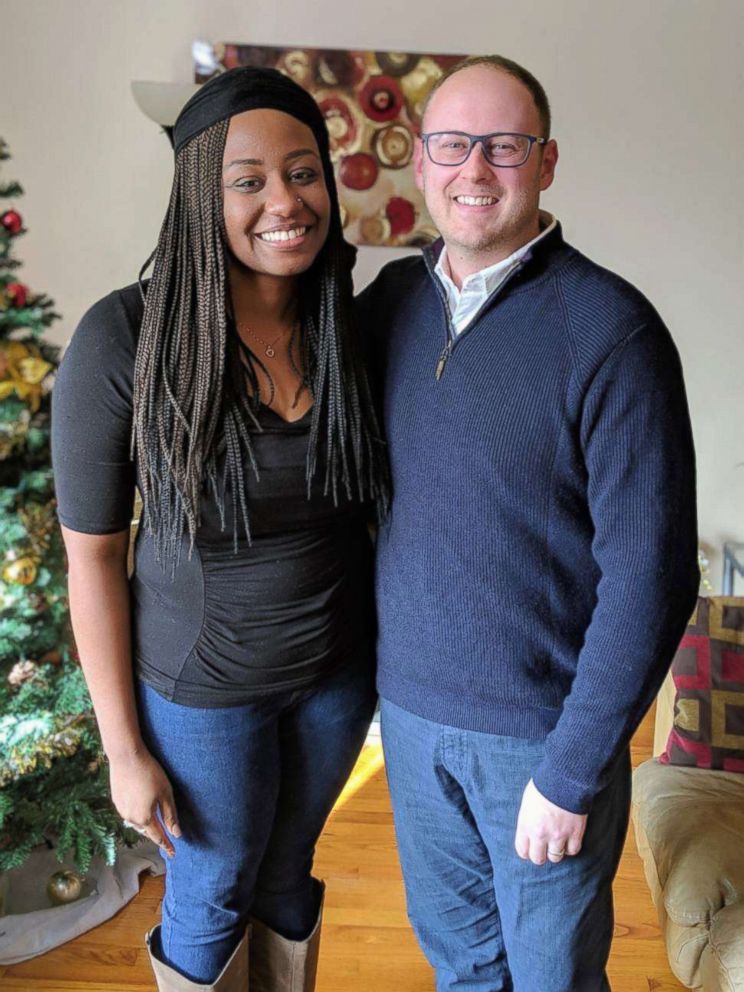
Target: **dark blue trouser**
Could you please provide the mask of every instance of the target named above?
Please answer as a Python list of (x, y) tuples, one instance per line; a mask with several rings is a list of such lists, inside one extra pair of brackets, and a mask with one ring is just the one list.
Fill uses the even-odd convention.
[(139, 713), (144, 741), (170, 777), (183, 837), (174, 840), (175, 857), (167, 860), (159, 957), (194, 982), (207, 984), (215, 980), (241, 938), (250, 913), (290, 939), (303, 939), (315, 925), (318, 909), (318, 890), (311, 876), (315, 844), (328, 815), (352, 769), (366, 735), (376, 700), (372, 662), (356, 662), (312, 688), (273, 696), (250, 704), (223, 708), (195, 708), (171, 703), (143, 683), (138, 688)]
[(594, 801), (580, 855), (540, 866), (521, 860), (514, 849), (515, 828), (523, 791), (542, 758), (544, 743), (453, 728), (427, 721), (383, 699), (381, 707), (383, 745), (410, 919), (421, 946), (436, 973), (436, 992), (607, 992), (610, 988), (605, 972), (613, 931), (612, 884), (626, 835), (630, 796), (630, 765), (627, 751), (618, 760), (610, 782)]

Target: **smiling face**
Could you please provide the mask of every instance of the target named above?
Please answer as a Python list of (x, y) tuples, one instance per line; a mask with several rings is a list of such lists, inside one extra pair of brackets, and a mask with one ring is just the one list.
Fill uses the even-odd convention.
[[(501, 168), (486, 162), (481, 143), (474, 147), (465, 163), (459, 166), (440, 166), (431, 162), (421, 142), (417, 143), (415, 170), (417, 184), (424, 194), (427, 207), (446, 244), (451, 267), (464, 276), (504, 259), (539, 234), (539, 194), (552, 183), (558, 152), (555, 140), (543, 146), (533, 145), (527, 161), (517, 168)], [(478, 135), (499, 131), (520, 133), (543, 137), (540, 115), (529, 90), (518, 80), (504, 71), (485, 65), (478, 65), (456, 72), (434, 94), (425, 113), (423, 132), (460, 131)]]
[(316, 140), (310, 128), (292, 116), (277, 110), (257, 109), (237, 114), (230, 119), (223, 157), (223, 204), (226, 233), (233, 264), (257, 274), (280, 277), (296, 276), (309, 268), (325, 243), (330, 224), (331, 206)]

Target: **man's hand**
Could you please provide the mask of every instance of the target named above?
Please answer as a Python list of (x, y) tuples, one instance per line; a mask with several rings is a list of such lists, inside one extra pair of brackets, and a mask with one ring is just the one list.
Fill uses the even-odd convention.
[(520, 857), (541, 866), (548, 860), (554, 863), (560, 862), (565, 855), (574, 856), (580, 852), (588, 815), (571, 813), (552, 803), (541, 794), (530, 779), (525, 789), (518, 818), (515, 839), (515, 848)]

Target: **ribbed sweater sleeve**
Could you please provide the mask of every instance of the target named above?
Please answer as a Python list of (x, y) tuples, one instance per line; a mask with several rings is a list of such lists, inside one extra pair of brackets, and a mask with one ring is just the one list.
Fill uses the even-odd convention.
[(592, 552), (601, 572), (594, 609), (580, 654), (572, 686), (557, 724), (547, 736), (544, 759), (534, 774), (534, 784), (545, 797), (564, 809), (579, 813), (589, 812), (593, 797), (601, 790), (619, 753), (626, 745), (659, 689), (695, 602), (698, 585), (694, 450), (679, 356), (665, 327), (653, 313), (610, 352), (586, 387), (581, 420), (581, 445), (586, 469), (589, 507), (594, 528)]

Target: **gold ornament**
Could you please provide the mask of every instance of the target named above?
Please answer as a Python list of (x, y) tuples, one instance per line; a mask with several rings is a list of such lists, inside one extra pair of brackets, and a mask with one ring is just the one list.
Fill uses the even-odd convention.
[(71, 903), (77, 900), (82, 892), (82, 878), (72, 870), (64, 870), (53, 873), (47, 885), (47, 893), (52, 904), (56, 906)]
[(18, 341), (7, 340), (0, 342), (0, 366), (3, 376), (12, 374), (14, 368), (17, 367), (18, 362), (30, 356), (30, 351), (26, 344)]
[(38, 410), (41, 402), (42, 390), (41, 383), (52, 370), (53, 366), (45, 360), (36, 345), (15, 341), (1, 341), (0, 346), (0, 400), (5, 399), (15, 392), (19, 399), (26, 401), (33, 412)]
[(52, 534), (56, 526), (55, 509), (55, 501), (54, 499), (45, 504), (29, 502), (19, 510), (19, 517), (27, 531), (33, 556), (41, 561), (50, 544)]
[(0, 460), (8, 457), (13, 451), (22, 446), (26, 439), (31, 418), (29, 409), (24, 409), (18, 417), (11, 422), (5, 422), (0, 425)]
[(33, 558), (26, 556), (10, 562), (5, 565), (2, 574), (3, 578), (6, 583), (28, 586), (34, 582), (37, 576), (37, 565)]
[(18, 366), (21, 377), (27, 383), (35, 385), (41, 383), (51, 370), (53, 366), (42, 358), (36, 356), (32, 356), (20, 361)]

